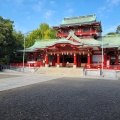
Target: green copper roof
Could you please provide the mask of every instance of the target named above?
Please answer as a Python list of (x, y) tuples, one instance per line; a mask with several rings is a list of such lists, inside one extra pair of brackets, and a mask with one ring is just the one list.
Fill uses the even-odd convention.
[[(73, 38), (81, 43), (86, 44), (90, 46), (101, 46), (102, 45), (102, 41), (100, 39), (98, 40), (97, 38), (97, 40), (93, 38), (89, 39), (81, 39), (75, 35), (73, 31), (71, 32), (70, 32), (69, 36), (65, 39), (69, 39), (70, 37), (74, 37)], [(108, 43), (109, 42), (103, 41), (103, 45), (107, 45)]]
[(96, 22), (96, 16), (94, 15), (89, 15), (85, 16), (76, 17), (68, 18), (64, 18), (61, 25), (70, 24), (83, 23)]
[(37, 49), (42, 48), (40, 49), (44, 48), (42, 49), (47, 48), (45, 47), (55, 43), (56, 41), (57, 43), (57, 39), (52, 39), (50, 40), (36, 40), (33, 46), (32, 46), (28, 48), (26, 48), (26, 51), (31, 51), (29, 50), (35, 51)]
[(119, 48), (120, 46), (120, 35), (118, 36), (107, 36), (102, 38), (103, 40), (104, 41), (110, 44), (107, 45), (103, 47), (105, 48), (110, 48), (114, 47)]
[[(43, 49), (49, 46), (52, 46), (56, 44), (60, 44), (65, 43), (75, 45), (81, 45), (81, 43), (77, 43), (69, 40), (67, 39), (51, 39), (49, 40), (36, 40), (33, 46), (30, 47), (25, 49), (26, 52), (30, 52), (34, 51), (38, 49)], [(22, 52), (25, 50), (18, 50), (18, 52)]]
[[(102, 48), (102, 47), (104, 48), (108, 48), (115, 47), (119, 49), (120, 49), (120, 36), (106, 37), (102, 37), (97, 39), (97, 40), (93, 38), (89, 39), (82, 39), (76, 36), (73, 31), (71, 31), (68, 37), (63, 39), (58, 39), (42, 40), (36, 40), (36, 41), (33, 46), (30, 47), (25, 50), (26, 52), (30, 52), (34, 51), (38, 49), (43, 49), (49, 46), (52, 46), (56, 44), (60, 44), (65, 43), (75, 45), (79, 45), (77, 46), (81, 45), (96, 46), (98, 46)], [(74, 41), (69, 40), (70, 38), (71, 37), (78, 41), (78, 43), (76, 42), (72, 42)], [(23, 52), (23, 50), (18, 50), (19, 52)]]

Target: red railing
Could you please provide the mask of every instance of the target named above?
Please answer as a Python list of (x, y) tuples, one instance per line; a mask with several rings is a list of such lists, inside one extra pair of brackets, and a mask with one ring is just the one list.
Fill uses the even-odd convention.
[[(102, 69), (102, 64), (85, 64), (85, 69)], [(120, 65), (103, 65), (103, 69), (117, 70), (120, 70)]]
[[(77, 31), (76, 30), (75, 35), (79, 36), (80, 35), (84, 35), (82, 36), (86, 35), (84, 36), (89, 35), (96, 35), (97, 34), (95, 30), (92, 30), (87, 32), (81, 31)], [(69, 35), (69, 31), (68, 33), (57, 33), (56, 37), (67, 37)]]
[(75, 36), (76, 35), (80, 36), (78, 35), (84, 35), (82, 36), (87, 35), (96, 35), (96, 31), (92, 30), (93, 31), (83, 32), (85, 31), (81, 32), (75, 32)]
[(55, 36), (58, 37), (66, 37), (70, 34), (68, 33), (59, 33)]
[[(34, 63), (30, 62), (32, 63), (24, 63), (24, 67), (38, 67), (43, 66), (45, 65), (41, 62), (38, 62)], [(21, 67), (23, 66), (23, 63), (10, 63), (10, 66)]]

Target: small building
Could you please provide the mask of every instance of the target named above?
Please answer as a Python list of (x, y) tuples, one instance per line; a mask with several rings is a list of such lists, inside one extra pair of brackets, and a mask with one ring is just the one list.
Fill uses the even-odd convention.
[[(109, 70), (112, 65), (116, 65), (116, 69), (120, 69), (120, 35), (112, 36), (106, 36), (102, 37), (102, 29), (101, 22), (96, 20), (96, 16), (94, 15), (89, 15), (85, 16), (76, 17), (68, 18), (64, 18), (61, 24), (53, 27), (57, 32), (56, 37), (56, 39), (44, 40), (36, 40), (33, 46), (30, 47), (25, 49), (25, 51), (21, 49), (22, 53), (24, 51), (27, 55), (27, 62), (28, 64), (32, 64), (32, 63), (37, 66), (41, 66), (52, 67), (54, 66), (59, 67), (71, 67), (75, 68), (78, 67), (95, 68), (101, 68), (103, 62), (103, 68), (109, 68)], [(66, 63), (70, 63), (67, 66)]]

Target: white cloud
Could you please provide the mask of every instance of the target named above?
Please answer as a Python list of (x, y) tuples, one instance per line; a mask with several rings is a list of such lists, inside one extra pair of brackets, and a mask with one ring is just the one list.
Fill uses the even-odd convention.
[(71, 8), (73, 6), (73, 2), (68, 2), (65, 4), (67, 8)]
[(20, 24), (16, 22), (14, 22), (15, 28), (15, 30), (19, 31), (23, 31), (21, 32), (25, 33), (29, 30), (24, 26), (23, 26)]
[(72, 8), (70, 8), (66, 10), (65, 13), (65, 17), (70, 17), (74, 15), (72, 15), (74, 11)]
[(115, 6), (120, 4), (120, 0), (108, 0), (107, 3), (111, 6)]
[(120, 5), (120, 0), (107, 0), (106, 3), (106, 4), (99, 8), (97, 13), (101, 16), (103, 16), (103, 15), (105, 11), (109, 13), (110, 12), (111, 12), (113, 8), (119, 5)]
[(103, 6), (99, 8), (97, 13), (101, 16), (102, 16), (104, 11), (106, 10), (106, 6)]
[(21, 5), (22, 4), (24, 0), (15, 0), (15, 2), (17, 5)]
[(42, 9), (45, 1), (43, 0), (42, 0), (37, 3), (33, 5), (33, 9), (38, 12), (40, 12)]
[(45, 18), (49, 18), (56, 12), (52, 10), (48, 10), (44, 15)]
[(73, 8), (72, 10), (71, 8), (67, 10), (66, 13), (71, 14), (73, 13)]
[(103, 31), (103, 35), (104, 35), (110, 32), (116, 32), (117, 27), (120, 23), (115, 25), (109, 26), (104, 26)]
[(27, 16), (26, 19), (29, 20), (31, 19), (31, 16)]
[(54, 5), (53, 6), (55, 5), (55, 1), (50, 1), (50, 5)]

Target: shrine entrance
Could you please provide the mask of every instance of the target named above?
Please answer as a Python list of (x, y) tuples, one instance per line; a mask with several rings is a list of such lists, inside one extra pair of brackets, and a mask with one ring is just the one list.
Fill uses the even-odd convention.
[(76, 65), (76, 67), (84, 67), (87, 62), (87, 55), (73, 54), (72, 55), (70, 54), (66, 55), (68, 54), (63, 55), (65, 54), (62, 55), (61, 53), (58, 58), (57, 55), (52, 54), (54, 55), (49, 55), (49, 67), (56, 66), (57, 66), (58, 63), (59, 65), (59, 67), (74, 67), (72, 66)]
[[(88, 51), (85, 47), (84, 50), (80, 45), (76, 44), (78, 45), (74, 45), (69, 43), (58, 43), (60, 44), (55, 44), (52, 46), (48, 46), (46, 49), (46, 66), (50, 66), (50, 67), (54, 66), (59, 67), (75, 67), (73, 68), (80, 67), (84, 67), (87, 62), (89, 65), (91, 60), (90, 59), (89, 49)], [(69, 42), (68, 40), (67, 42)]]

